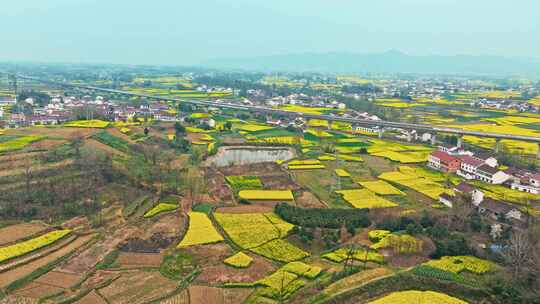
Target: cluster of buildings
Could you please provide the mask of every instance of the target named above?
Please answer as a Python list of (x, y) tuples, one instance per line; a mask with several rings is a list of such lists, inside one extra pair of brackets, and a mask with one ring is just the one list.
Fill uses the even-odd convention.
[[(481, 155), (476, 155), (473, 153), (457, 147), (442, 145), (437, 148), (439, 149), (429, 154), (427, 166), (438, 171), (446, 173), (454, 173), (468, 181), (476, 180), (488, 184), (505, 186), (512, 189), (534, 194), (540, 194), (540, 173), (533, 172), (526, 170), (511, 168), (501, 170), (496, 158), (489, 154)], [(463, 182), (453, 188), (455, 195), (450, 195), (445, 193), (440, 196), (439, 202), (449, 207), (453, 207), (454, 204), (463, 197), (467, 197), (480, 214), (485, 214), (496, 220), (504, 219), (510, 222), (521, 224), (525, 221), (527, 216), (519, 207), (514, 204), (500, 200), (496, 200), (490, 197), (486, 197), (481, 189), (472, 185), (471, 183)]]

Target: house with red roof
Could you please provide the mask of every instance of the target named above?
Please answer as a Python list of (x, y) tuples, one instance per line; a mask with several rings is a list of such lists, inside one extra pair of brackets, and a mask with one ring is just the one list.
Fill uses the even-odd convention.
[(428, 160), (428, 166), (438, 171), (451, 173), (456, 172), (460, 168), (461, 160), (457, 157), (451, 155), (446, 152), (440, 151), (434, 151), (429, 155)]
[(478, 168), (484, 164), (484, 161), (478, 158), (471, 156), (465, 155), (460, 157), (461, 161), (460, 167), (456, 174), (468, 180), (475, 179), (476, 177), (476, 172)]

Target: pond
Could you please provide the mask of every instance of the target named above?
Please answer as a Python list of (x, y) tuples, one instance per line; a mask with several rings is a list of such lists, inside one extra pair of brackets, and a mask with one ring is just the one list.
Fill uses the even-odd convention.
[(220, 147), (215, 155), (207, 159), (206, 164), (209, 165), (214, 165), (218, 167), (233, 165), (242, 165), (266, 162), (274, 162), (280, 160), (289, 160), (297, 156), (294, 149), (289, 147), (270, 147), (248, 146), (237, 146), (235, 147)]

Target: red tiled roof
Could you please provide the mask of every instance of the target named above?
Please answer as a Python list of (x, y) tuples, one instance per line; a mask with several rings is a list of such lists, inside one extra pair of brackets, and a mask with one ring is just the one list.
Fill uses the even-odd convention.
[(453, 161), (458, 160), (458, 158), (450, 155), (448, 153), (441, 151), (435, 151), (431, 153), (431, 156), (440, 159), (441, 162), (448, 163)]
[(465, 156), (461, 156), (460, 158), (463, 164), (464, 163), (465, 163), (474, 167), (478, 167), (480, 166), (485, 162), (480, 159), (466, 155)]

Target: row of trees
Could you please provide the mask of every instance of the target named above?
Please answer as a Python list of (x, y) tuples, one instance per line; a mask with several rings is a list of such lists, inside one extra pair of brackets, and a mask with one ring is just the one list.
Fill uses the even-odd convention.
[(276, 205), (274, 211), (283, 219), (293, 224), (305, 227), (314, 227), (338, 229), (342, 227), (352, 228), (367, 227), (371, 224), (369, 217), (369, 213), (367, 209), (331, 209), (309, 208), (300, 208), (284, 203)]

